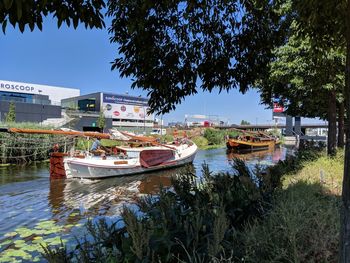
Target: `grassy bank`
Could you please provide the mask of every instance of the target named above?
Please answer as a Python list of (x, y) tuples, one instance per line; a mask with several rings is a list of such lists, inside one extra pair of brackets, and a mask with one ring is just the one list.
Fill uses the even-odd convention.
[(283, 188), (276, 193), (273, 199), (272, 208), (262, 220), (256, 220), (248, 225), (244, 231), (246, 252), (245, 261), (250, 262), (272, 262), (338, 262), (338, 254), (339, 226), (340, 221), (339, 217), (340, 201), (343, 171), (343, 153), (339, 153), (336, 158), (330, 159), (323, 152), (319, 157), (314, 160), (303, 160), (295, 167), (289, 167), (290, 172), (283, 177)]
[(212, 174), (204, 165), (204, 179), (197, 183), (190, 171), (185, 172), (174, 181), (173, 191), (161, 190), (157, 198), (151, 197), (141, 198), (137, 204), (138, 210), (125, 207), (122, 216), (124, 226), (117, 228), (115, 224), (106, 223), (103, 219), (96, 224), (89, 223), (86, 227), (91, 236), (79, 242), (77, 249), (69, 252), (64, 249), (47, 250), (45, 256), (51, 262), (63, 261), (68, 262), (104, 260), (111, 262), (288, 262), (336, 262), (338, 257), (339, 221), (339, 212), (342, 171), (342, 153), (330, 160), (319, 148), (301, 150), (296, 157), (292, 157), (265, 171), (257, 166), (253, 174), (240, 160), (235, 160), (233, 173)]

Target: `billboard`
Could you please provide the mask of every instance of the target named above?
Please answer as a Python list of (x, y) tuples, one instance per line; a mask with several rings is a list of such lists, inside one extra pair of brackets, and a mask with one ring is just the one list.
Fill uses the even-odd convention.
[(147, 108), (148, 104), (148, 99), (139, 97), (135, 97), (126, 95), (119, 95), (113, 94), (103, 93), (103, 101), (104, 103), (117, 104), (133, 105), (146, 106)]
[(148, 100), (144, 98), (140, 98), (136, 97), (120, 95), (110, 94), (103, 94), (103, 108), (104, 114), (106, 118), (120, 119), (139, 120), (146, 120), (153, 121), (153, 115), (147, 115), (147, 111), (149, 110), (148, 105)]

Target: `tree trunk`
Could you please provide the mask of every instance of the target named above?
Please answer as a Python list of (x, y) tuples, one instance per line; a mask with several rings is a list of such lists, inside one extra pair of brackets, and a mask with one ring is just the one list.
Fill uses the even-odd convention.
[(340, 148), (344, 148), (344, 104), (343, 102), (339, 104), (338, 119), (338, 145), (336, 145)]
[[(346, 144), (344, 162), (344, 172), (342, 190), (342, 209), (341, 214), (340, 251), (340, 262), (350, 262), (350, 120), (349, 116), (346, 119)], [(350, 112), (350, 16), (348, 15), (346, 17), (346, 53), (345, 85), (344, 93), (345, 95), (346, 111), (349, 115)], [(350, 14), (350, 0), (347, 0), (347, 12), (345, 13)]]
[(336, 152), (337, 132), (336, 128), (337, 120), (337, 111), (336, 98), (336, 94), (335, 90), (331, 90), (328, 102), (328, 126), (327, 147), (327, 154), (331, 156), (335, 156)]

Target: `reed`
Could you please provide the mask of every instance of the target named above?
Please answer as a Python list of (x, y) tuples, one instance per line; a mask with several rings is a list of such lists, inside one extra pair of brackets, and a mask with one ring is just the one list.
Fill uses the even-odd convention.
[[(74, 139), (71, 137), (49, 135), (29, 134), (20, 134), (0, 133), (0, 163), (2, 164), (13, 163), (17, 164), (22, 163), (29, 163), (35, 161), (39, 161), (44, 160), (49, 158), (49, 153), (52, 148), (54, 144), (59, 144), (62, 150), (68, 150), (70, 146), (74, 145)], [(18, 128), (35, 129), (50, 129), (53, 127), (47, 126), (43, 126), (33, 123), (8, 123), (8, 127)]]

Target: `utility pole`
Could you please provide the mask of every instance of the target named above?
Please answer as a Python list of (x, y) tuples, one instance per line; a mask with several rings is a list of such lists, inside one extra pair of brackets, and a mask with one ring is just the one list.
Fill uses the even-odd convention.
[(144, 116), (143, 114), (144, 122), (144, 135), (145, 133), (145, 121), (146, 111), (144, 106), (143, 105)]
[(40, 104), (41, 108), (40, 106), (40, 125), (42, 125), (42, 109), (43, 107), (41, 95), (42, 90), (38, 90), (39, 94)]

